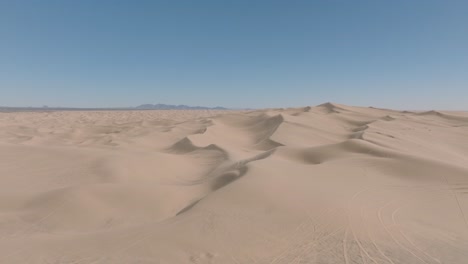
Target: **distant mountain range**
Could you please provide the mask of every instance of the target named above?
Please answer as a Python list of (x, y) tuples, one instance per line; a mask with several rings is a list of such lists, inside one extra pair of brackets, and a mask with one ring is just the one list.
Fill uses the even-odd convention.
[(50, 107), (46, 106), (40, 107), (8, 107), (0, 106), (0, 112), (21, 111), (92, 111), (115, 110), (228, 110), (228, 108), (220, 107), (189, 106), (185, 105), (179, 105), (157, 104), (145, 104), (134, 107), (125, 107), (103, 108), (88, 108), (66, 107)]
[(142, 104), (144, 105), (137, 106), (136, 109), (146, 109), (165, 110), (172, 110), (170, 109), (177, 110), (226, 110), (227, 108), (216, 106), (218, 107), (212, 107), (196, 106), (178, 105), (158, 104)]

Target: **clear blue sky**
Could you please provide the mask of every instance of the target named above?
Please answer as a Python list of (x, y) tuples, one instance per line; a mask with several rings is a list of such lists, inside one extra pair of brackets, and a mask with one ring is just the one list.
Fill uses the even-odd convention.
[(258, 1), (252, 0), (140, 1), (67, 0), (45, 1), (0, 0), (0, 106), (62, 106), (97, 107), (133, 106), (145, 103), (161, 103), (237, 107), (276, 107), (313, 105), (328, 101), (352, 105), (375, 106), (410, 109), (468, 109), (468, 1), (433, 0), (345, 1), (326, 0), (320, 1)]

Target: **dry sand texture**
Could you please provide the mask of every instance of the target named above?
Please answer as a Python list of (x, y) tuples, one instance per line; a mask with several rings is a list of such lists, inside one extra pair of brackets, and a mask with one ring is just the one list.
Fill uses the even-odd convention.
[(361, 263), (417, 264), (468, 263), (468, 114), (461, 112), (404, 112), (373, 108), (353, 107), (327, 103), (316, 107), (251, 111), (168, 111), (28, 112), (0, 113), (0, 263), (231, 263), (236, 264)]

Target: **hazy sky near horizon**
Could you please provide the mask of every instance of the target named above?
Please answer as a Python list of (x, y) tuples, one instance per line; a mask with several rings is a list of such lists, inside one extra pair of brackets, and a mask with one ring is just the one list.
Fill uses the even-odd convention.
[(404, 109), (468, 109), (468, 1), (437, 0), (345, 1), (332, 0), (314, 1), (279, 1), (271, 0), (203, 1), (122, 1), (66, 0), (46, 1), (0, 0), (0, 106), (55, 106), (100, 107), (134, 106), (145, 103), (158, 103), (257, 108), (313, 105), (328, 101), (352, 105), (377, 106)]

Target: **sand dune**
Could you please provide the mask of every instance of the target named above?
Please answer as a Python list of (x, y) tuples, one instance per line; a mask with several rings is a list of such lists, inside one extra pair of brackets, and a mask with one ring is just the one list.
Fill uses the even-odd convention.
[(0, 114), (0, 263), (289, 263), (438, 263), (468, 263), (468, 113), (440, 111), (412, 112), (325, 103), (314, 107), (244, 111), (202, 110), (12, 112)]

